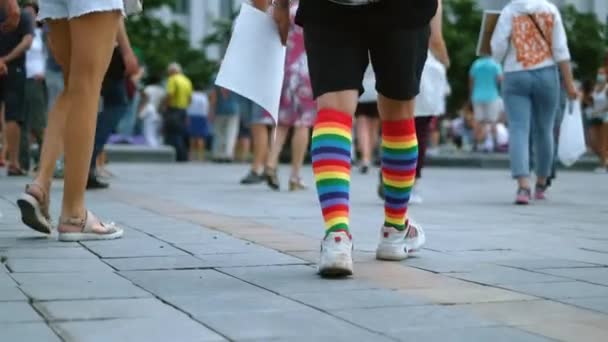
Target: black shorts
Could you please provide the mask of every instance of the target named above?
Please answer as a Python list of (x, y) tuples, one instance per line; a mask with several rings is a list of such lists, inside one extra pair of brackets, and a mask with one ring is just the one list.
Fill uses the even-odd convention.
[(413, 99), (418, 95), (420, 79), (427, 55), (430, 30), (428, 25), (420, 28), (372, 28), (365, 26), (336, 28), (330, 26), (307, 23), (304, 27), (305, 42), (312, 87), (315, 98), (330, 92), (349, 90), (359, 90), (360, 95), (363, 91), (362, 81), (367, 67), (371, 60), (376, 77), (376, 90), (382, 95), (391, 99), (404, 101)]
[(26, 82), (26, 76), (24, 68), (14, 67), (9, 67), (8, 74), (0, 78), (0, 103), (4, 103), (5, 113), (5, 122), (17, 122), (21, 125), (23, 123), (24, 113), (24, 102)]

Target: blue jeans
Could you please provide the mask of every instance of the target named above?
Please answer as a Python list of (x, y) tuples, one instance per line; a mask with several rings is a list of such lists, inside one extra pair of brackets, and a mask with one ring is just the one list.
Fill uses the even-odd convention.
[(90, 170), (94, 172), (96, 164), (96, 160), (98, 156), (102, 151), (109, 138), (123, 117), (129, 109), (129, 104), (126, 87), (124, 80), (118, 81), (106, 81), (102, 90), (102, 109), (97, 118), (97, 124), (95, 136), (94, 146)]
[[(551, 175), (554, 157), (554, 130), (560, 89), (557, 67), (553, 66), (540, 69), (506, 73), (503, 86), (505, 108), (508, 116), (510, 141), (509, 148), (512, 174), (514, 178), (528, 177), (530, 173), (530, 140), (532, 140), (536, 159), (534, 164), (537, 177), (547, 177)], [(534, 130), (530, 132), (533, 125)]]

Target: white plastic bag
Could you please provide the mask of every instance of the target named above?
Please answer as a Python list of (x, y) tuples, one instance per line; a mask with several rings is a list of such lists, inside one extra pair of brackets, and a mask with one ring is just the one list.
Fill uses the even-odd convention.
[(569, 101), (566, 107), (560, 129), (558, 151), (558, 156), (562, 164), (568, 167), (572, 166), (587, 150), (583, 125), (581, 108), (581, 104), (579, 100)]

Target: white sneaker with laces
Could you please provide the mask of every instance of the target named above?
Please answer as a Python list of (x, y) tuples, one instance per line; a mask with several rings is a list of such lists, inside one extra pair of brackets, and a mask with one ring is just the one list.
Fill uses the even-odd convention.
[(425, 244), (426, 240), (425, 234), (421, 227), (410, 220), (406, 230), (400, 231), (391, 227), (383, 227), (381, 230), (381, 239), (376, 254), (376, 258), (380, 260), (399, 261), (405, 260), (409, 254), (418, 251)]
[(320, 260), (318, 266), (318, 273), (323, 277), (345, 277), (353, 274), (353, 270), (352, 251), (353, 247), (352, 238), (345, 232), (329, 233), (321, 244), (321, 249)]

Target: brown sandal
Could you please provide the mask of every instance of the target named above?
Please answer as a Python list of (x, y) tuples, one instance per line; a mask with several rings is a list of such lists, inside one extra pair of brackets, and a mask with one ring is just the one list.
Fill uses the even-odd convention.
[(35, 183), (33, 183), (26, 186), (25, 192), (20, 197), (17, 202), (21, 212), (22, 222), (29, 227), (39, 232), (46, 234), (50, 234), (52, 231), (52, 227), (51, 218), (49, 212), (49, 208), (50, 200), (47, 192), (43, 187)]

